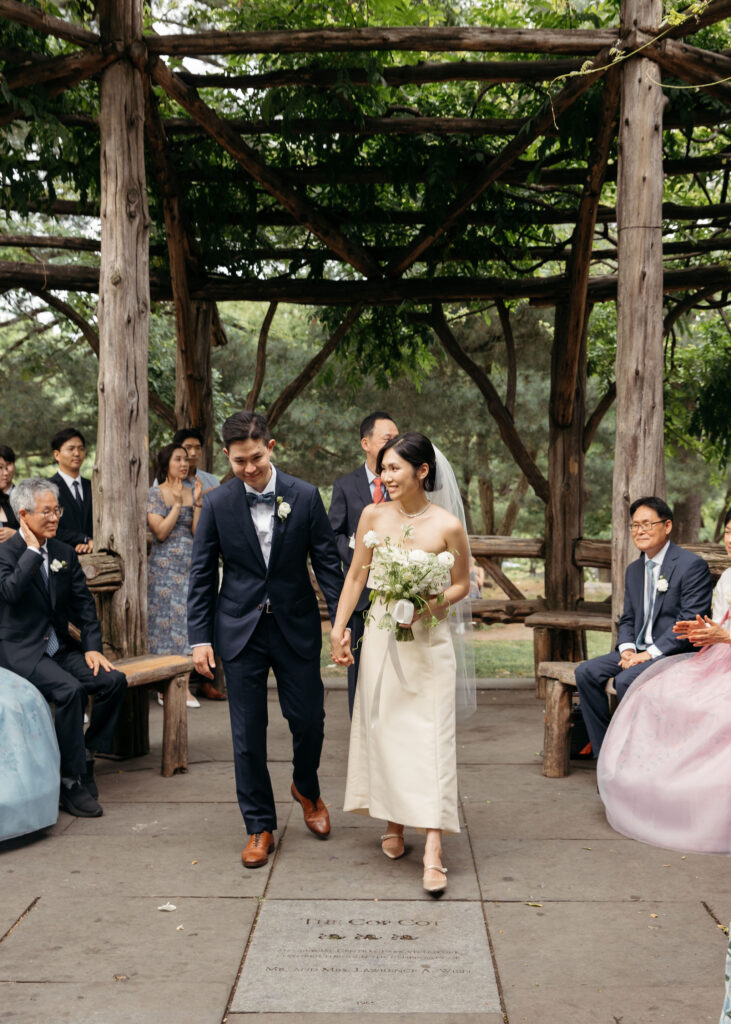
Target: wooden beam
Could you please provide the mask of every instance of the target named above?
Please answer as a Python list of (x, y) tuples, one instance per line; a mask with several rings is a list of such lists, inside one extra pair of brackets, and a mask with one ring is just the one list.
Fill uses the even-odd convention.
[[(670, 39), (664, 39), (650, 45), (646, 45), (643, 53), (656, 62), (664, 71), (684, 81), (703, 87), (705, 91), (715, 96), (728, 106), (731, 106), (731, 58)], [(649, 42), (650, 37), (638, 32), (638, 43)]]
[(145, 42), (150, 53), (182, 56), (229, 54), (354, 52), (373, 51), (552, 53), (567, 55), (588, 55), (613, 45), (617, 38), (617, 30), (573, 30), (490, 28), (473, 26), (458, 28), (420, 27), (321, 29), (281, 31), (237, 32), (214, 31), (210, 32), (146, 36)]
[(366, 250), (343, 234), (331, 219), (290, 186), (279, 173), (268, 167), (256, 151), (245, 143), (197, 94), (172, 73), (163, 61), (155, 61), (150, 69), (151, 78), (203, 125), (209, 135), (214, 139), (257, 181), (284, 206), (297, 222), (307, 227), (326, 245), (366, 277), (381, 277), (380, 269)]
[(569, 282), (569, 298), (562, 324), (564, 329), (555, 331), (553, 351), (551, 415), (559, 428), (566, 428), (571, 424), (573, 417), (582, 340), (585, 336), (587, 304), (587, 290), (590, 272), (597, 211), (606, 172), (610, 148), (615, 136), (620, 87), (619, 72), (615, 67), (606, 75), (597, 129), (590, 156), (588, 169), (566, 269)]
[[(192, 298), (232, 301), (284, 302), (314, 306), (363, 304), (374, 306), (410, 302), (431, 304), (437, 295), (442, 302), (460, 303), (500, 298), (508, 300), (526, 298), (538, 304), (553, 305), (568, 297), (568, 282), (564, 276), (512, 278), (496, 277), (471, 278), (461, 277), (432, 277), (382, 281), (365, 281), (281, 279), (257, 280), (210, 275), (191, 283), (190, 292)], [(33, 288), (95, 293), (98, 289), (99, 271), (97, 267), (22, 262), (0, 261), (0, 289)], [(680, 270), (665, 270), (663, 278), (664, 293), (715, 287), (718, 292), (731, 290), (731, 267), (723, 263)], [(617, 291), (617, 276), (603, 275), (590, 278), (587, 291), (587, 300), (592, 303), (615, 300)], [(171, 301), (172, 294), (169, 278), (154, 272), (149, 275), (151, 295), (156, 301)]]
[(698, 15), (690, 14), (688, 18), (679, 25), (672, 27), (666, 35), (670, 38), (681, 38), (694, 33), (708, 26), (731, 17), (731, 0), (711, 0), (707, 7)]
[(429, 227), (422, 230), (414, 243), (405, 248), (403, 255), (388, 266), (387, 271), (389, 275), (400, 276), (436, 241), (455, 225), (458, 220), (479, 196), (510, 167), (529, 146), (555, 123), (556, 119), (578, 99), (606, 70), (613, 60), (606, 48), (591, 63), (591, 73), (570, 79), (555, 98), (545, 103), (540, 112), (528, 119), (513, 140), (487, 164), (485, 170), (475, 177), (450, 206), (446, 215), (436, 228)]
[(330, 88), (339, 86), (345, 81), (348, 85), (367, 88), (382, 83), (394, 88), (409, 84), (426, 84), (459, 81), (477, 81), (494, 83), (535, 82), (550, 80), (580, 69), (582, 61), (575, 59), (547, 59), (549, 60), (485, 61), (452, 60), (440, 62), (422, 62), (418, 64), (394, 67), (382, 66), (374, 72), (362, 67), (354, 66), (342, 69), (332, 69), (314, 65), (307, 67), (283, 68), (259, 74), (230, 74), (220, 73), (196, 74), (181, 70), (180, 75), (185, 83), (197, 89), (206, 88), (249, 89), (262, 90), (285, 87), (303, 87)]
[(11, 21), (28, 27), (45, 35), (50, 35), (64, 40), (82, 45), (93, 45), (99, 43), (99, 36), (94, 33), (56, 17), (44, 13), (38, 8), (16, 0), (0, 0), (0, 18), (6, 18)]
[(5, 77), (5, 83), (12, 92), (25, 87), (42, 85), (47, 82), (64, 80), (64, 87), (68, 87), (98, 72), (119, 58), (122, 52), (121, 46), (115, 45), (102, 48), (99, 44), (85, 50), (34, 63), (10, 72)]

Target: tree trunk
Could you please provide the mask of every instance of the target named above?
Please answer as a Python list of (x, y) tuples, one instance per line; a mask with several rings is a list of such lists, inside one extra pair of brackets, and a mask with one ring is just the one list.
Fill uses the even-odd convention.
[[(147, 387), (149, 310), (149, 223), (144, 164), (144, 102), (141, 75), (127, 60), (121, 60), (104, 71), (101, 84), (100, 131), (101, 153), (101, 253), (99, 293), (99, 415), (96, 462), (93, 473), (95, 489), (95, 548), (117, 550), (124, 558), (124, 582), (111, 601), (109, 640), (117, 656), (145, 654), (147, 574), (146, 541), (146, 507), (148, 487), (148, 410)], [(125, 48), (142, 36), (142, 0), (100, 0), (99, 7), (102, 38), (105, 43), (118, 42)]]
[(196, 426), (203, 432), (204, 440), (200, 468), (207, 471), (212, 470), (213, 444), (213, 399), (211, 354), (214, 318), (216, 314), (216, 303), (209, 300), (188, 301), (188, 315), (186, 319), (191, 329), (186, 340), (182, 339), (179, 334), (176, 350), (176, 393), (175, 408), (177, 428)]
[[(618, 622), (623, 600), (625, 570), (632, 553), (629, 531), (629, 506), (634, 499), (646, 495), (665, 496), (663, 400), (663, 337), (662, 197), (663, 189), (662, 145), (662, 119), (663, 97), (658, 66), (641, 55), (630, 59), (623, 65), (618, 168), (618, 214), (617, 349), (616, 362), (617, 408), (612, 520), (612, 567), (613, 619)], [(654, 33), (662, 18), (662, 0), (622, 0), (621, 17), (623, 31), (639, 29)]]

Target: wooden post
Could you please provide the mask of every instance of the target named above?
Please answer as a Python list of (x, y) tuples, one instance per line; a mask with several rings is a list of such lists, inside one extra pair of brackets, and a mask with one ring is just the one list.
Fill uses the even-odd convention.
[[(111, 600), (109, 642), (116, 656), (125, 657), (143, 654), (146, 650), (146, 593), (147, 589), (146, 508), (148, 485), (148, 410), (147, 387), (149, 313), (149, 224), (143, 147), (144, 105), (141, 75), (126, 58), (107, 68), (102, 75), (99, 125), (101, 150), (101, 251), (99, 297), (99, 418), (96, 461), (93, 474), (95, 490), (95, 547), (121, 553), (125, 567), (124, 581)], [(101, 0), (98, 6), (103, 43), (117, 44), (123, 52), (142, 37), (142, 0)]]
[[(628, 531), (630, 505), (634, 499), (647, 495), (665, 496), (663, 408), (663, 314), (662, 218), (663, 171), (662, 162), (662, 112), (664, 103), (658, 66), (640, 54), (623, 65), (619, 142), (617, 199), (618, 251), (616, 384), (617, 388), (617, 420), (613, 485), (612, 548), (613, 619), (616, 624), (621, 614), (625, 568), (634, 551)], [(662, 17), (662, 0), (622, 0), (621, 23), (630, 43), (635, 29), (655, 34)]]

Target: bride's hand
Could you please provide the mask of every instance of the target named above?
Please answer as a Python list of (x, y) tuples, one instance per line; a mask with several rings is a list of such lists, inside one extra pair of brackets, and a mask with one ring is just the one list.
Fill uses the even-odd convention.
[(724, 627), (710, 619), (707, 615), (702, 618), (698, 615), (697, 620), (688, 631), (686, 637), (693, 646), (700, 647), (706, 646), (710, 644), (727, 643), (731, 642), (731, 637)]
[(341, 633), (331, 630), (330, 651), (332, 661), (340, 665), (348, 666), (354, 663), (354, 657), (350, 648), (350, 630), (346, 629)]

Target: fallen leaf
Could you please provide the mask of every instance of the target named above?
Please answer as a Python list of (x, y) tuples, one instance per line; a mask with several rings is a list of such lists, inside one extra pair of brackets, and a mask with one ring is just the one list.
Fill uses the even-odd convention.
[(158, 911), (162, 911), (169, 912), (176, 911), (176, 906), (169, 902), (165, 904), (158, 907)]
[(127, 980), (128, 980), (128, 976), (123, 974), (118, 974), (113, 976), (113, 979), (118, 982), (123, 982)]
[(195, 865), (199, 862), (196, 860), (191, 861), (192, 865)]
[(681, 858), (681, 860), (687, 860), (686, 855), (682, 855)]
[(177, 926), (176, 930), (180, 931), (184, 930), (184, 926), (182, 924), (178, 926)]
[(588, 847), (582, 847), (583, 850), (592, 851), (592, 848)]
[(658, 915), (654, 913), (652, 913), (650, 914), (651, 918), (656, 919), (658, 918)]
[(531, 907), (543, 908), (543, 904), (539, 902), (526, 902), (525, 905)]

